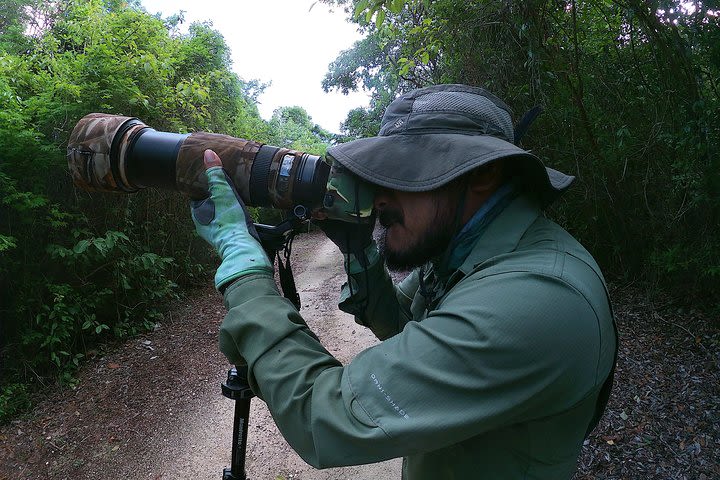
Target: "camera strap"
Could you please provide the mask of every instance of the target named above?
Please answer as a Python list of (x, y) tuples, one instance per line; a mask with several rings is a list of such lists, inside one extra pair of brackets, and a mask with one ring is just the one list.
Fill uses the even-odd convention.
[(530, 126), (535, 120), (543, 111), (543, 108), (540, 106), (535, 106), (524, 115), (520, 120), (516, 126), (514, 130), (514, 142), (516, 145), (520, 145), (520, 141), (525, 135)]
[(255, 227), (257, 232), (262, 246), (273, 264), (277, 259), (278, 273), (280, 288), (284, 297), (291, 301), (295, 307), (299, 310), (301, 306), (300, 298), (296, 288), (294, 277), (292, 271), (290, 259), (293, 241), (299, 227), (303, 224), (302, 219), (303, 215), (299, 215), (294, 210), (289, 217), (278, 225), (273, 226), (255, 223)]
[(300, 311), (301, 303), (299, 295), (297, 291), (292, 271), (290, 259), (292, 244), (295, 234), (294, 230), (290, 234), (287, 240), (282, 247), (282, 253), (278, 251), (276, 256), (277, 260), (279, 280), (283, 296), (292, 302), (295, 307)]

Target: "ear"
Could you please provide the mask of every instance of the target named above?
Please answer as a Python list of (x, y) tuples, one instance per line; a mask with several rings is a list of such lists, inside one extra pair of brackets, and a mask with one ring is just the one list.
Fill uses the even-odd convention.
[(469, 181), (468, 185), (471, 192), (479, 195), (490, 193), (497, 189), (502, 182), (503, 174), (502, 162), (496, 161), (478, 168), (472, 171), (469, 176)]

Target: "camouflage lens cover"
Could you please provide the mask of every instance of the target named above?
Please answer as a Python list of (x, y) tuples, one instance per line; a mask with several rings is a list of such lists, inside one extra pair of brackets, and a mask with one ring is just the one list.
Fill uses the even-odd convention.
[(128, 140), (131, 136), (125, 127), (134, 120), (138, 125), (133, 125), (130, 129), (141, 129), (147, 127), (133, 117), (117, 116), (99, 113), (92, 113), (82, 118), (72, 132), (67, 149), (67, 155), (68, 165), (75, 185), (84, 190), (89, 191), (118, 192), (131, 192), (137, 190), (127, 180), (117, 159), (111, 158), (111, 151), (116, 135), (120, 134), (119, 143), (115, 146), (124, 152)]
[(208, 197), (207, 179), (205, 173), (205, 168), (202, 160), (205, 149), (213, 149), (221, 159), (223, 167), (232, 180), (239, 194), (245, 203), (250, 205), (249, 182), (251, 175), (253, 161), (262, 144), (225, 135), (202, 132), (194, 132), (185, 140), (180, 148), (176, 165), (176, 186), (179, 191), (193, 199), (200, 199)]
[(372, 214), (375, 193), (373, 185), (364, 181), (330, 157), (328, 158), (332, 163), (322, 210), (329, 219), (356, 222), (360, 218), (369, 220)]

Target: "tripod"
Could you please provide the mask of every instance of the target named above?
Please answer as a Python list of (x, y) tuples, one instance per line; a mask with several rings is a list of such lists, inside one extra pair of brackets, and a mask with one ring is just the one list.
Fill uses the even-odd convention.
[[(227, 379), (221, 386), (222, 394), (235, 402), (233, 429), (231, 467), (223, 469), (223, 480), (247, 480), (245, 469), (250, 403), (254, 395), (248, 383), (248, 366), (236, 366), (228, 371)], [(260, 238), (260, 242), (272, 262), (278, 261), (278, 271), (283, 295), (294, 303), (298, 310), (300, 306), (300, 301), (293, 278), (289, 259), (293, 236), (308, 218), (308, 211), (302, 206), (297, 206), (290, 214), (289, 218), (276, 226), (257, 224), (255, 226)], [(282, 249), (285, 261), (277, 254)]]

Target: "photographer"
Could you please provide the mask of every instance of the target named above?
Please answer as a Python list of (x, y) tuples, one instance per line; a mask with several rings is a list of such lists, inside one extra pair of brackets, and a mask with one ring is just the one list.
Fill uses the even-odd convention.
[[(304, 460), (318, 468), (376, 462), (402, 456), (404, 479), (482, 478), (493, 479), (570, 479), (584, 439), (603, 411), (609, 391), (617, 343), (608, 296), (600, 270), (588, 252), (563, 229), (543, 216), (542, 209), (558, 197), (574, 178), (544, 167), (538, 158), (516, 146), (510, 112), (504, 103), (483, 89), (459, 85), (439, 85), (403, 94), (387, 108), (378, 137), (361, 139), (331, 148), (327, 154), (363, 181), (376, 186), (374, 208), (383, 232), (377, 246), (370, 225), (325, 220), (318, 223), (344, 254), (349, 283), (342, 288), (340, 307), (384, 341), (366, 350), (345, 367), (324, 349), (292, 304), (277, 292), (271, 264), (256, 238), (255, 232), (213, 152), (205, 153), (211, 199), (193, 203), (192, 212), (199, 234), (214, 246), (223, 259), (214, 280), (229, 310), (220, 331), (220, 347), (230, 362), (249, 365), (249, 382), (255, 394), (265, 401), (283, 435)], [(403, 281), (394, 287), (385, 268), (417, 268)]]

